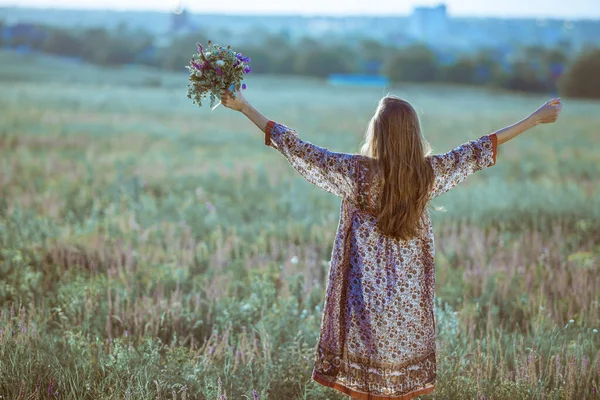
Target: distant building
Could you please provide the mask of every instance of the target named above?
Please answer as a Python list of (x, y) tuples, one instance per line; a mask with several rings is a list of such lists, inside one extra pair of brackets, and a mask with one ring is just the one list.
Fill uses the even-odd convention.
[(448, 18), (447, 9), (445, 4), (441, 4), (435, 7), (415, 7), (409, 19), (408, 30), (409, 34), (419, 40), (425, 42), (438, 42), (445, 39), (445, 36), (448, 31)]
[(181, 9), (171, 14), (170, 35), (184, 35), (193, 32), (197, 30), (197, 26), (191, 20), (190, 15), (186, 9)]
[(156, 51), (156, 49), (165, 48), (172, 44), (174, 38), (186, 36), (198, 31), (198, 25), (192, 21), (190, 14), (186, 9), (182, 7), (169, 14), (169, 23), (165, 31), (156, 36), (154, 43), (155, 49), (145, 49), (149, 52)]

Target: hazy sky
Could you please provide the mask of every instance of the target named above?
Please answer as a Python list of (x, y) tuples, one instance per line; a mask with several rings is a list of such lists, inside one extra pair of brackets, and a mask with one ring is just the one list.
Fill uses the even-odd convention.
[[(314, 14), (341, 15), (374, 14), (378, 15), (393, 14), (408, 14), (415, 5), (436, 5), (440, 1), (420, 0), (294, 0), (183, 0), (183, 4), (192, 11), (199, 12), (247, 13), (258, 14)], [(600, 18), (600, 0), (504, 0), (500, 1), (476, 0), (447, 0), (446, 3), (451, 15), (491, 16), (516, 16), (570, 18)], [(170, 11), (177, 8), (178, 0), (0, 0), (0, 6), (80, 8), (138, 9), (146, 9)]]

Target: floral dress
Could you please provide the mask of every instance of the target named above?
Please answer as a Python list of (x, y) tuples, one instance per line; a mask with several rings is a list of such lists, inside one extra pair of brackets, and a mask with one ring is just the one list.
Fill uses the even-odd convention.
[[(358, 399), (410, 399), (433, 391), (436, 375), (436, 333), (434, 315), (434, 238), (428, 211), (423, 212), (422, 220), (425, 227), (419, 235), (407, 241), (387, 236), (377, 228), (376, 211), (382, 184), (381, 180), (370, 175), (368, 158), (362, 155), (333, 152), (298, 138), (296, 131), (270, 120), (265, 130), (265, 144), (277, 149), (302, 176), (315, 185), (341, 198), (340, 218), (332, 252), (319, 338), (312, 377), (317, 382)], [(495, 164), (497, 151), (497, 135), (491, 134), (466, 143), (447, 153), (428, 157), (433, 168), (435, 176), (430, 198), (443, 194), (474, 172)]]

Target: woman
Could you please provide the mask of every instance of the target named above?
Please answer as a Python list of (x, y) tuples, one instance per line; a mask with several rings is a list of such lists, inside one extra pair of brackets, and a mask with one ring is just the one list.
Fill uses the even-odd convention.
[(445, 154), (431, 155), (429, 145), (422, 135), (418, 115), (409, 103), (391, 95), (383, 98), (370, 122), (360, 154), (335, 153), (300, 139), (295, 131), (268, 119), (250, 105), (240, 93), (223, 92), (222, 102), (226, 107), (242, 112), (265, 134), (265, 145), (274, 147), (283, 154), (294, 168), (310, 182), (342, 198), (339, 224), (333, 248), (320, 334), (312, 377), (316, 381), (358, 399), (410, 399), (433, 391), (436, 374), (436, 334), (434, 316), (434, 239), (427, 207), (429, 200), (446, 192), (474, 172), (496, 164), (497, 147), (538, 124), (555, 122), (562, 107), (559, 98), (549, 101), (522, 121), (464, 144)]

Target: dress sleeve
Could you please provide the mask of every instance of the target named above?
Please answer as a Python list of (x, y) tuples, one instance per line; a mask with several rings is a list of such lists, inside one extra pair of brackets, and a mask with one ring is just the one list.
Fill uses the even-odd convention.
[(265, 130), (265, 145), (276, 148), (301, 175), (310, 182), (322, 189), (343, 198), (351, 196), (354, 192), (355, 186), (354, 176), (356, 161), (355, 155), (344, 153), (335, 153), (306, 141), (300, 139), (295, 131), (283, 125), (269, 120)]
[(496, 160), (498, 143), (496, 134), (490, 134), (475, 140), (470, 141), (444, 154), (430, 156), (431, 164), (434, 171), (434, 183), (430, 198), (436, 197), (446, 192), (461, 182), (473, 173), (496, 164)]

